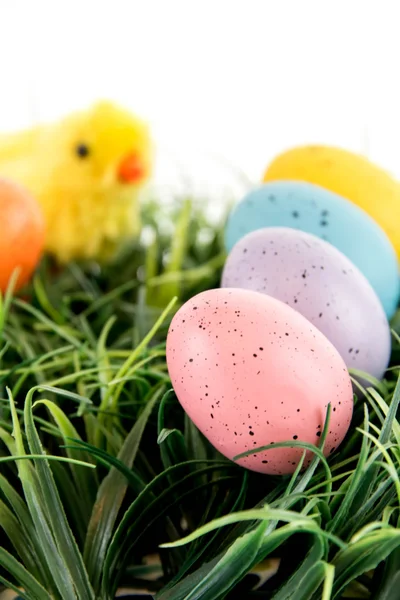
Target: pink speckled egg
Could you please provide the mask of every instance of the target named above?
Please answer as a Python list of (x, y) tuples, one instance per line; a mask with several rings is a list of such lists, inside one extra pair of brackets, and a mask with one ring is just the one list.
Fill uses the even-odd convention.
[(240, 240), (232, 249), (225, 264), (221, 286), (251, 289), (279, 299), (298, 311), (319, 329), (335, 347), (343, 358), (348, 368), (360, 370), (380, 379), (388, 366), (391, 350), (391, 338), (389, 325), (381, 303), (367, 279), (349, 259), (331, 244), (311, 234), (285, 227), (270, 227), (251, 232)]
[[(187, 414), (218, 451), (230, 459), (239, 454), (264, 445), (293, 440), (302, 441), (317, 445), (323, 428), (328, 402), (332, 407), (329, 431), (324, 451), (326, 455), (332, 453), (342, 441), (348, 429), (352, 417), (353, 399), (351, 382), (343, 359), (323, 334), (298, 312), (276, 299), (257, 292), (241, 289), (213, 289), (193, 297), (174, 315), (167, 337), (167, 365), (176, 395)], [(283, 447), (259, 452), (239, 460), (239, 464), (252, 470), (270, 474), (287, 474), (294, 471), (303, 451), (300, 447)], [(313, 455), (309, 451), (305, 463), (309, 463)]]

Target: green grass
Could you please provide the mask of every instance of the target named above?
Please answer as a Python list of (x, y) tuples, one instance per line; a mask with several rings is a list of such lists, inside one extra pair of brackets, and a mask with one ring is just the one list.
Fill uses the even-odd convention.
[(203, 214), (186, 199), (170, 212), (150, 204), (144, 212), (146, 242), (127, 249), (115, 264), (106, 267), (73, 264), (61, 273), (46, 259), (23, 299), (6, 295), (0, 306), (0, 580), (6, 589), (24, 588), (21, 597), (33, 600), (113, 599), (118, 587), (146, 588), (159, 600), (220, 600), (224, 599), (325, 600), (345, 597), (397, 600), (400, 581), (400, 427), (397, 417), (400, 395), (397, 341), (386, 381), (356, 400), (353, 422), (346, 440), (334, 455), (325, 460), (319, 448), (314, 450), (314, 460), (305, 471), (297, 470), (292, 477), (269, 477), (246, 471), (219, 455), (183, 413), (171, 388), (165, 361), (165, 338), (170, 319), (181, 303), (197, 292), (218, 286), (224, 256), (220, 224), (209, 224)]

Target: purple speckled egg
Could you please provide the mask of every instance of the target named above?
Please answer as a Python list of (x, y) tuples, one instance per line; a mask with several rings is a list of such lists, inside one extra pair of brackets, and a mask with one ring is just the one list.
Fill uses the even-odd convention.
[(308, 233), (284, 227), (272, 227), (251, 232), (240, 240), (230, 252), (223, 271), (221, 287), (243, 288), (267, 294), (284, 302), (299, 312), (321, 331), (337, 349), (348, 367), (364, 372), (381, 379), (389, 363), (391, 348), (390, 328), (381, 303), (368, 281), (351, 261), (332, 245)]

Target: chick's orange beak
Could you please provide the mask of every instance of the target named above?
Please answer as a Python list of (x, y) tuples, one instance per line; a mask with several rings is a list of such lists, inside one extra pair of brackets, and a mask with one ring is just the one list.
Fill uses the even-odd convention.
[(147, 170), (143, 160), (135, 153), (131, 153), (124, 158), (121, 162), (118, 168), (118, 178), (121, 183), (137, 183), (144, 179), (146, 175)]

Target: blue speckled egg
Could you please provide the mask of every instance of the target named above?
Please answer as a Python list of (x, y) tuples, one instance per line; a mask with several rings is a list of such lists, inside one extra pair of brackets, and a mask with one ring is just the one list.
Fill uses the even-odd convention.
[(365, 276), (375, 291), (381, 302), (389, 319), (393, 315), (399, 302), (400, 290), (400, 281), (397, 257), (389, 239), (377, 223), (364, 211), (344, 198), (321, 187), (304, 182), (286, 181), (275, 181), (263, 185), (251, 192), (234, 208), (229, 217), (225, 233), (225, 244), (228, 251), (243, 237), (250, 232), (267, 227), (288, 227), (310, 233), (332, 244), (351, 260)]

